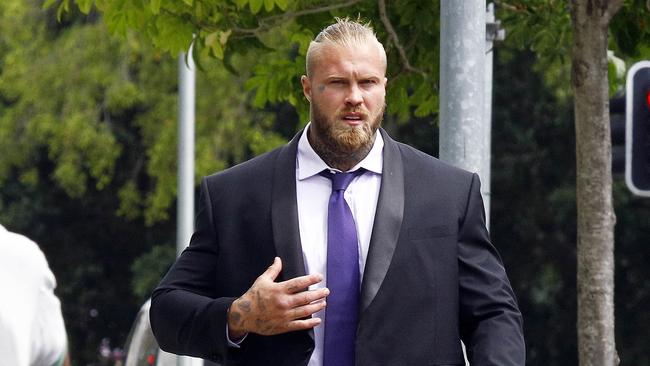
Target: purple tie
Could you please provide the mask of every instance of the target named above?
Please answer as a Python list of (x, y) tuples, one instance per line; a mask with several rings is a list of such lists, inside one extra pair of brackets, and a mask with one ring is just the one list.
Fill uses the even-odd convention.
[(355, 222), (350, 209), (344, 198), (344, 192), (355, 177), (362, 174), (366, 170), (360, 169), (354, 172), (344, 173), (332, 173), (327, 170), (319, 173), (332, 181), (332, 190), (328, 207), (327, 262), (327, 286), (331, 292), (327, 299), (327, 303), (325, 320), (323, 366), (355, 366), (355, 342), (358, 319), (359, 287), (360, 282), (358, 244)]

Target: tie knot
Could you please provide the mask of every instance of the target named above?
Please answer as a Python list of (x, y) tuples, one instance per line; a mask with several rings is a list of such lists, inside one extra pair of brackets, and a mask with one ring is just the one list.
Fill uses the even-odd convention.
[(365, 169), (361, 168), (352, 172), (342, 172), (332, 173), (326, 169), (319, 174), (333, 181), (332, 182), (332, 190), (335, 191), (341, 190), (345, 191), (348, 187), (352, 180), (356, 177), (364, 173)]

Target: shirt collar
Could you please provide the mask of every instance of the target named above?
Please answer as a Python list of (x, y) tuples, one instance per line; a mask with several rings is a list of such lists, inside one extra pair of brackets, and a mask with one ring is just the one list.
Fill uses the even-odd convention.
[[(297, 176), (298, 180), (302, 180), (318, 174), (325, 169), (336, 170), (328, 166), (313, 149), (308, 140), (307, 136), (307, 132), (311, 125), (311, 121), (303, 131), (298, 144), (297, 157)], [(381, 134), (377, 132), (375, 135), (375, 140), (372, 149), (365, 158), (350, 170), (353, 171), (362, 168), (377, 174), (381, 174), (383, 166), (383, 150), (384, 142)]]

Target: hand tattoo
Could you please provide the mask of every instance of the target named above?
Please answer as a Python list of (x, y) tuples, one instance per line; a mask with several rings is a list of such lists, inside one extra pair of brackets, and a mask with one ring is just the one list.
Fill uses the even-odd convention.
[(248, 313), (251, 311), (251, 305), (250, 301), (246, 300), (241, 300), (243, 301), (238, 302), (238, 308), (243, 311), (243, 312)]

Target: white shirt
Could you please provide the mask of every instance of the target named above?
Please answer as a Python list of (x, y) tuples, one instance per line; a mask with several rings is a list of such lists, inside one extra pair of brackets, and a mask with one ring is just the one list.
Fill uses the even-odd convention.
[(67, 345), (66, 334), (59, 301), (53, 291), (56, 286), (55, 277), (49, 268), (45, 257), (37, 244), (22, 235), (11, 233), (0, 225), (0, 290), (2, 297), (0, 304), (0, 363), (4, 365), (21, 366), (59, 365), (66, 353)]
[[(320, 283), (310, 288), (319, 288), (327, 286), (326, 264), (327, 260), (327, 216), (329, 199), (331, 192), (331, 180), (318, 174), (324, 170), (339, 171), (330, 167), (318, 156), (309, 143), (307, 137), (308, 125), (304, 130), (299, 140), (296, 165), (296, 187), (299, 228), (306, 273), (311, 274), (320, 273), (326, 278)], [(380, 133), (376, 133), (375, 141), (369, 154), (349, 171), (365, 168), (367, 172), (355, 178), (346, 190), (344, 196), (350, 208), (356, 224), (359, 246), (359, 271), (362, 279), (370, 242), (380, 187), (383, 162), (382, 154), (384, 143)], [(325, 311), (323, 310), (313, 315), (323, 320), (320, 325), (314, 328), (315, 336), (315, 348), (308, 365), (313, 366), (322, 366), (323, 353)]]

